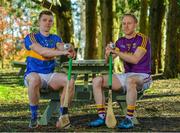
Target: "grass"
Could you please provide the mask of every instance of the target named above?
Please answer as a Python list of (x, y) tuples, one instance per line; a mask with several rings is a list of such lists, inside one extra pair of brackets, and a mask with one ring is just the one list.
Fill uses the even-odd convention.
[(11, 87), (11, 86), (4, 85), (0, 85), (0, 103), (16, 103), (23, 102), (23, 103), (28, 101), (27, 95), (27, 91), (24, 87), (20, 86)]
[[(142, 124), (131, 130), (121, 130), (125, 132), (130, 131), (180, 131), (180, 127), (178, 126), (180, 123), (179, 117), (180, 115), (180, 79), (163, 79), (159, 80), (155, 80), (152, 85), (151, 88), (146, 91), (142, 100), (137, 101), (137, 113), (140, 120)], [(28, 101), (27, 90), (22, 84), (22, 79), (15, 77), (14, 78), (12, 74), (8, 74), (4, 79), (4, 73), (9, 73), (9, 71), (4, 72), (0, 72), (0, 78), (3, 78), (4, 82), (0, 82), (0, 117), (2, 120), (0, 123), (0, 131), (7, 131), (11, 132), (22, 131), (29, 131), (27, 127), (30, 115)], [(72, 117), (72, 121), (74, 121), (74, 125), (75, 127), (67, 131), (82, 131), (86, 132), (89, 131), (93, 132), (102, 131), (119, 131), (117, 130), (110, 130), (105, 127), (101, 128), (97, 128), (93, 129), (82, 126), (85, 123), (95, 117), (96, 111), (94, 104), (80, 103), (73, 103), (70, 109), (70, 114)], [(37, 130), (32, 130), (37, 132), (44, 131), (60, 131), (54, 128), (54, 124)], [(47, 100), (40, 100), (40, 114), (42, 114), (47, 105)], [(119, 106), (116, 104), (114, 104), (114, 108), (115, 114), (119, 114)], [(12, 75), (12, 84), (7, 84), (6, 80), (10, 80)], [(13, 78), (14, 79), (19, 82), (14, 82)]]

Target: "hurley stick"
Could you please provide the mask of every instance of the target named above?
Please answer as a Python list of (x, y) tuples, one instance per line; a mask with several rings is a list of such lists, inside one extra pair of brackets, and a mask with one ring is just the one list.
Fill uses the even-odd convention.
[[(72, 58), (69, 58), (69, 62), (68, 63), (69, 67), (68, 72), (68, 79), (66, 89), (65, 95), (64, 99), (63, 108), (68, 108), (69, 98), (69, 86), (71, 78), (72, 64)], [(61, 115), (59, 118), (59, 120), (56, 125), (57, 128), (69, 128), (70, 126), (70, 122), (68, 114), (63, 114), (65, 115)]]
[(107, 113), (105, 122), (107, 127), (110, 128), (114, 128), (116, 125), (117, 121), (114, 114), (112, 104), (112, 55), (110, 52), (109, 59), (109, 73), (108, 82), (109, 88), (109, 92), (108, 96), (109, 94), (108, 102)]

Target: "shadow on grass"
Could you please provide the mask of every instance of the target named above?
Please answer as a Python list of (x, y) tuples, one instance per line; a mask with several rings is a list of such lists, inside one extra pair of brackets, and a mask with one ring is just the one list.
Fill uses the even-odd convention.
[[(118, 128), (113, 129), (109, 129), (105, 126), (100, 127), (96, 128), (91, 128), (87, 126), (87, 123), (91, 121), (92, 120), (96, 119), (97, 115), (95, 114), (86, 114), (80, 115), (82, 114), (73, 115), (70, 119), (72, 126), (70, 129), (64, 130), (56, 129), (55, 126), (56, 120), (58, 119), (57, 117), (53, 117), (48, 125), (49, 126), (41, 126), (36, 129), (30, 129), (28, 128), (29, 118), (30, 113), (28, 104), (22, 103), (14, 103), (12, 104), (1, 104), (0, 109), (0, 122), (1, 120), (0, 127), (0, 131), (3, 132), (56, 132), (60, 131), (67, 132), (65, 131), (72, 132), (70, 131), (77, 132), (81, 131), (86, 132), (90, 131), (93, 132), (104, 132), (102, 131), (108, 132), (112, 131), (117, 132), (125, 132), (144, 131), (148, 132), (155, 131), (162, 131), (160, 132), (167, 131), (180, 131), (180, 118), (179, 116), (175, 117), (160, 117), (162, 116), (156, 117), (151, 116), (149, 117), (139, 117), (138, 119), (140, 123), (141, 124), (137, 125), (132, 129), (116, 129)], [(47, 102), (43, 102), (45, 103), (40, 103), (40, 109), (39, 114), (42, 114), (44, 110), (47, 105)], [(118, 122), (123, 119), (121, 116), (116, 116)]]
[(146, 99), (159, 98), (173, 97), (175, 97), (180, 96), (180, 94), (153, 94), (149, 95), (144, 95), (142, 99)]
[[(169, 118), (157, 117), (143, 118), (145, 117), (138, 118), (140, 124), (136, 125), (133, 129), (116, 129), (118, 128), (113, 129), (109, 129), (105, 126), (100, 127), (96, 128), (91, 128), (87, 126), (87, 123), (90, 121), (95, 119), (97, 115), (95, 114), (88, 114), (86, 115), (82, 115), (74, 116), (70, 117), (71, 125), (72, 125), (70, 129), (63, 130), (57, 129), (55, 127), (55, 123), (57, 119), (56, 117), (52, 118), (52, 122), (47, 125), (49, 126), (40, 126), (36, 129), (29, 129), (28, 126), (28, 120), (29, 120), (27, 116), (15, 117), (0, 117), (1, 121), (2, 121), (0, 125), (0, 131), (7, 132), (16, 132), (14, 131), (23, 132), (56, 132), (58, 131), (69, 132), (73, 131), (74, 132), (82, 131), (87, 132), (89, 131), (94, 132), (108, 132), (112, 131), (117, 132), (128, 132), (139, 131), (137, 132), (144, 131), (148, 132), (155, 131), (180, 131), (180, 126), (179, 128), (180, 122), (180, 117), (171, 117)], [(120, 120), (122, 120), (122, 117), (118, 116), (116, 117), (119, 123)]]

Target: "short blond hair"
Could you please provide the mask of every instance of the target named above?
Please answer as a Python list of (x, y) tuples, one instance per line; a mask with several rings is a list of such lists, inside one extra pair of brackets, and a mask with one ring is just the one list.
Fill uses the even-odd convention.
[(128, 14), (124, 14), (122, 18), (123, 19), (125, 18), (123, 17), (129, 16), (133, 18), (136, 24), (137, 22), (138, 24), (138, 21), (135, 15), (130, 13), (126, 13)]

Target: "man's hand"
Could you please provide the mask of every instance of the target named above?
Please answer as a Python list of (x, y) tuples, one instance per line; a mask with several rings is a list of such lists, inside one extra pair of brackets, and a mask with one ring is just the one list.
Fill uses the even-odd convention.
[(67, 56), (70, 57), (73, 59), (75, 59), (76, 55), (76, 53), (74, 49), (75, 48), (70, 48), (68, 51), (70, 54)]
[(108, 58), (110, 54), (111, 52), (112, 54), (113, 59), (118, 55), (114, 54), (115, 50), (111, 48), (110, 44), (108, 44), (105, 49), (105, 60), (107, 64), (108, 62)]
[(68, 58), (72, 57), (70, 58), (74, 59), (76, 57), (76, 53), (73, 46), (72, 45), (67, 43), (68, 44), (65, 44), (63, 45), (64, 49), (62, 49), (68, 53), (64, 54), (69, 57)]
[(115, 51), (115, 47), (113, 50), (110, 45), (111, 44), (108, 44), (105, 49), (105, 56), (108, 57), (109, 57), (109, 56), (111, 52), (114, 59), (117, 55), (117, 51)]

